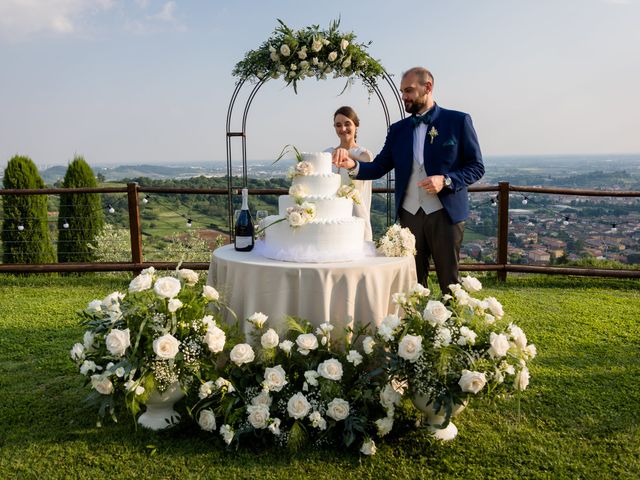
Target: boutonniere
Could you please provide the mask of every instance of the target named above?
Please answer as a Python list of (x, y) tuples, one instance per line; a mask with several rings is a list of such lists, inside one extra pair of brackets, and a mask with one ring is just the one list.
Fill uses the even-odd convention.
[(433, 126), (432, 126), (428, 133), (430, 137), (430, 143), (433, 144), (434, 139), (438, 134), (438, 133), (437, 129)]

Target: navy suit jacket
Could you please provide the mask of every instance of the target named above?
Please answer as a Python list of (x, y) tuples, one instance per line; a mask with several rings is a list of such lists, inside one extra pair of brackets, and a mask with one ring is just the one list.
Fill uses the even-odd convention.
[[(438, 134), (432, 138), (428, 133), (425, 140), (424, 153), (425, 168), (427, 175), (448, 175), (452, 181), (451, 186), (443, 188), (438, 194), (440, 201), (454, 224), (467, 219), (469, 211), (467, 186), (479, 180), (484, 175), (484, 166), (476, 133), (473, 127), (471, 118), (467, 113), (444, 109), (435, 104), (431, 114), (431, 122), (428, 126), (428, 132), (434, 127)], [(406, 118), (393, 124), (389, 129), (383, 149), (372, 162), (360, 162), (357, 180), (372, 180), (380, 178), (395, 168), (395, 209), (396, 219), (403, 202), (413, 167), (413, 135), (414, 127), (411, 118)]]

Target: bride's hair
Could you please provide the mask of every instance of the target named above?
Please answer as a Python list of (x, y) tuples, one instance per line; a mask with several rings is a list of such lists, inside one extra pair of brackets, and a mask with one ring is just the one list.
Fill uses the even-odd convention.
[[(359, 127), (360, 123), (359, 119), (355, 111), (352, 107), (348, 106), (342, 106), (335, 111), (334, 116), (334, 120), (337, 115), (342, 115), (348, 118), (353, 122), (356, 127)], [(357, 139), (357, 129), (354, 135), (354, 140)]]

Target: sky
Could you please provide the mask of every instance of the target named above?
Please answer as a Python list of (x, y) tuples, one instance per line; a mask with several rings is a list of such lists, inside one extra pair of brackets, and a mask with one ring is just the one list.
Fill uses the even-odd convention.
[[(237, 80), (230, 72), (247, 51), (257, 48), (271, 36), (279, 18), (296, 30), (316, 23), (324, 28), (340, 17), (340, 31), (356, 33), (358, 43), (370, 43), (368, 54), (379, 60), (398, 87), (403, 70), (420, 65), (429, 68), (435, 76), (434, 98), (440, 106), (470, 113), (485, 156), (528, 155), (640, 154), (640, 0), (459, 0), (404, 3), (386, 0), (313, 2), (274, 0), (0, 0), (0, 168), (15, 154), (30, 156), (38, 166), (64, 165), (80, 154), (92, 165), (153, 164), (182, 164), (224, 161), (226, 157), (226, 114)], [(380, 101), (357, 82), (342, 94), (344, 79), (317, 81), (311, 77), (299, 84), (298, 95), (280, 79), (267, 81), (252, 102), (247, 121), (247, 156), (250, 162), (275, 159), (284, 146), (291, 143), (304, 151), (318, 151), (338, 144), (332, 126), (334, 110), (343, 105), (353, 105), (361, 119), (358, 142), (375, 153), (383, 147), (387, 127)], [(249, 88), (243, 89), (234, 109), (231, 130), (238, 130)], [(393, 121), (401, 119), (391, 88), (382, 89)], [(233, 162), (241, 158), (240, 139), (232, 139)]]

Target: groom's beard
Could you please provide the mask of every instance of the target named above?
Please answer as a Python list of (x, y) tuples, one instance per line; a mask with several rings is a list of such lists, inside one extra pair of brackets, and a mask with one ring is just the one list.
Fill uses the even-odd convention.
[(426, 100), (422, 101), (417, 99), (413, 101), (405, 101), (405, 108), (406, 112), (412, 114), (416, 114), (420, 112), (427, 104)]

